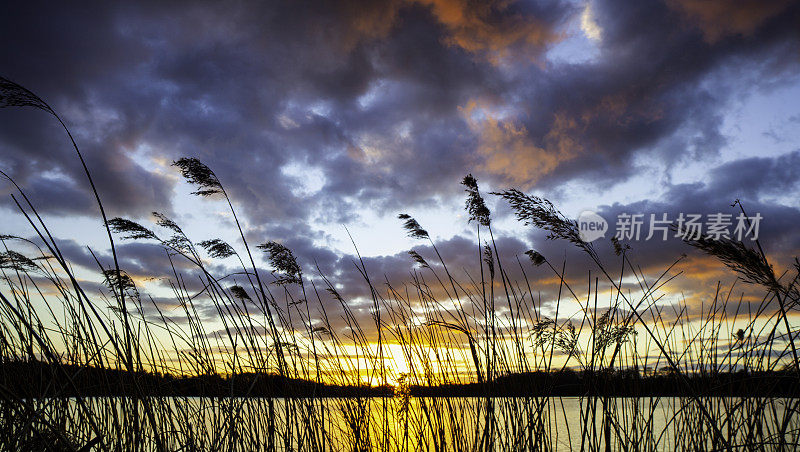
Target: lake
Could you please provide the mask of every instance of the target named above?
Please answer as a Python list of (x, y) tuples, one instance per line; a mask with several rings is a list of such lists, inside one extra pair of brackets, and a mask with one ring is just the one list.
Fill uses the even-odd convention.
[(512, 397), (498, 398), (419, 398), (409, 397), (296, 399), (235, 398), (151, 398), (137, 403), (124, 398), (54, 399), (27, 400), (31, 407), (46, 412), (50, 422), (62, 423), (64, 431), (79, 445), (97, 436), (92, 430), (98, 431), (111, 449), (157, 450), (155, 431), (160, 432), (160, 440), (168, 450), (252, 450), (277, 451), (300, 450), (341, 451), (424, 451), (606, 450), (606, 438), (610, 438), (610, 450), (648, 450), (725, 449), (726, 445), (746, 449), (779, 448), (782, 442), (792, 448), (800, 442), (800, 422), (796, 416), (800, 399), (728, 398), (589, 398), (567, 397), (537, 398)]

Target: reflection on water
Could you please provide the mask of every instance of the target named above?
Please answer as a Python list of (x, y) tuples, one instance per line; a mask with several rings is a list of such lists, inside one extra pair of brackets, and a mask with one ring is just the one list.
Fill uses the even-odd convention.
[(727, 446), (771, 445), (778, 449), (781, 443), (798, 444), (798, 399), (709, 398), (698, 401), (681, 398), (494, 398), (425, 398), (395, 397), (350, 399), (172, 398), (150, 399), (146, 403), (120, 398), (86, 398), (82, 409), (78, 400), (35, 400), (32, 405), (51, 412), (52, 420), (62, 413), (63, 427), (72, 438), (91, 438), (90, 420), (96, 423), (109, 447), (124, 450), (131, 448), (154, 450), (155, 444), (151, 419), (155, 420), (165, 446), (170, 450), (227, 450), (421, 451), (530, 450), (605, 450), (606, 438), (610, 438), (611, 450), (646, 450), (713, 449)]

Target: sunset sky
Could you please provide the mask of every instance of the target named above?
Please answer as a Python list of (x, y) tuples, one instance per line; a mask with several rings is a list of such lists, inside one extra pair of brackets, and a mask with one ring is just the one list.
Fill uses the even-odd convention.
[[(568, 1), (363, 0), (349, 1), (95, 3), (74, 7), (61, 2), (5, 2), (0, 9), (0, 74), (37, 93), (60, 114), (83, 151), (109, 213), (153, 225), (152, 210), (170, 215), (197, 241), (218, 237), (240, 246), (227, 208), (220, 199), (198, 199), (171, 163), (181, 157), (197, 157), (217, 173), (243, 219), (251, 245), (274, 239), (292, 249), (311, 278), (316, 261), (353, 299), (364, 295), (348, 230), (375, 278), (403, 284), (414, 266), (407, 250), (431, 257), (430, 245), (407, 237), (396, 214), (410, 213), (428, 230), (454, 269), (477, 271), (475, 224), (467, 224), (461, 178), (472, 172), (492, 211), (498, 247), (508, 261), (532, 248), (559, 264), (566, 258), (571, 277), (584, 282), (591, 263), (566, 243), (546, 240), (545, 233), (517, 223), (508, 205), (488, 192), (514, 187), (552, 200), (569, 218), (591, 209), (613, 223), (618, 214), (739, 213), (732, 203), (739, 198), (749, 213), (762, 215), (760, 236), (780, 275), (800, 249), (800, 5), (791, 1)], [(97, 271), (87, 244), (110, 266), (107, 241), (86, 178), (63, 130), (53, 118), (35, 109), (0, 108), (0, 169), (14, 178), (39, 209), (75, 265)], [(730, 286), (735, 277), (675, 240), (630, 241), (632, 259), (646, 271), (659, 272), (685, 251), (684, 276), (673, 283), (673, 293), (701, 297), (713, 292), (718, 280)], [(171, 274), (162, 250), (153, 244), (121, 242), (122, 267), (160, 298), (158, 283), (144, 278)], [(0, 182), (0, 233), (33, 236), (11, 200), (11, 185)], [(546, 301), (553, 274), (535, 268)], [(614, 259), (609, 242), (596, 242), (603, 259)]]

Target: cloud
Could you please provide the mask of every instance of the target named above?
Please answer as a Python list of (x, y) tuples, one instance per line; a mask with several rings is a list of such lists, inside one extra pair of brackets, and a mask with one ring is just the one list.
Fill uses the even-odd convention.
[[(353, 270), (352, 256), (340, 257), (325, 247), (325, 225), (354, 222), (367, 211), (387, 213), (461, 203), (459, 180), (470, 171), (489, 186), (517, 186), (551, 194), (576, 181), (593, 185), (598, 194), (644, 173), (663, 174), (663, 180), (683, 164), (699, 170), (716, 166), (729, 141), (723, 132), (726, 110), (738, 96), (796, 81), (797, 60), (785, 57), (798, 49), (797, 6), (774, 2), (750, 16), (753, 3), (726, 6), (735, 15), (730, 24), (720, 25), (713, 10), (688, 1), (596, 1), (578, 8), (571, 2), (487, 2), (423, 0), (418, 1), (228, 4), (100, 3), (84, 10), (57, 5), (9, 5), (0, 20), (0, 72), (37, 92), (57, 109), (73, 132), (112, 214), (144, 218), (153, 210), (168, 212), (186, 207), (178, 193), (185, 189), (168, 162), (183, 156), (196, 156), (216, 171), (241, 214), (253, 243), (276, 238), (296, 250), (305, 268), (322, 267), (342, 276)], [(66, 216), (96, 214), (82, 170), (59, 126), (39, 111), (0, 110), (0, 162), (44, 211)], [(787, 226), (795, 211), (770, 200), (792, 189), (797, 158), (794, 153), (776, 158), (743, 159), (709, 170), (704, 183), (664, 185), (664, 198), (639, 205), (611, 205), (603, 213), (612, 214), (624, 208), (713, 211), (739, 197), (781, 221), (774, 231), (794, 247)], [(579, 20), (597, 54), (577, 62), (549, 62), (546, 52), (569, 41), (568, 24)], [(407, 281), (410, 259), (402, 253), (370, 257), (367, 264), (392, 277)], [(512, 255), (524, 251), (523, 242), (551, 256), (563, 256), (563, 248), (535, 234), (525, 238), (504, 237)], [(446, 244), (461, 267), (475, 258), (471, 250), (461, 262), (457, 252), (467, 246), (457, 230)], [(641, 251), (657, 264), (658, 249)]]
[(800, 166), (800, 149), (771, 158), (767, 157), (753, 157), (740, 159), (723, 164), (711, 170), (710, 173), (717, 196), (732, 196), (746, 198), (758, 198), (766, 196), (785, 195), (790, 196), (798, 191), (798, 182), (794, 175), (794, 169)]
[[(323, 2), (311, 9), (290, 2), (222, 7), (209, 2), (178, 6), (153, 3), (124, 6), (109, 4), (79, 12), (50, 6), (47, 16), (19, 4), (5, 16), (4, 45), (0, 59), (5, 74), (35, 90), (52, 103), (73, 129), (107, 201), (122, 213), (141, 216), (152, 210), (169, 211), (175, 185), (174, 173), (154, 162), (195, 155), (212, 167), (254, 224), (276, 221), (355, 220), (363, 209), (393, 210), (412, 205), (433, 205), (458, 193), (457, 180), (469, 171), (492, 183), (549, 189), (577, 179), (611, 187), (642, 171), (643, 165), (657, 167), (717, 156), (727, 142), (721, 130), (723, 111), (735, 91), (753, 87), (739, 85), (727, 70), (734, 65), (757, 83), (781, 80), (794, 63), (775, 59), (798, 44), (791, 26), (796, 10), (790, 6), (777, 9), (742, 34), (712, 43), (688, 24), (687, 13), (675, 5), (647, 1), (630, 8), (602, 0), (580, 9), (566, 2), (494, 2), (479, 4), (454, 0), (413, 2)], [(0, 134), (0, 160), (26, 188), (47, 172), (61, 174), (75, 193), (87, 192), (81, 170), (55, 126), (31, 114), (4, 111)], [(564, 39), (565, 25), (590, 10), (593, 23), (604, 31), (597, 58), (581, 63), (548, 63), (542, 53)], [(320, 188), (309, 195), (284, 168), (311, 165), (319, 175)], [(91, 206), (72, 198), (40, 201), (64, 213), (92, 213)], [(479, 105), (483, 116), (464, 114)]]
[(581, 148), (571, 137), (571, 132), (576, 126), (575, 122), (563, 117), (556, 118), (553, 127), (544, 139), (546, 148), (539, 147), (533, 142), (529, 132), (525, 126), (514, 121), (495, 118), (490, 112), (479, 112), (477, 104), (473, 100), (462, 110), (472, 131), (478, 135), (479, 141), (477, 152), (480, 157), (479, 169), (500, 177), (511, 184), (527, 187), (534, 186), (542, 177), (551, 173), (562, 163), (575, 157), (581, 152)]
[(602, 39), (602, 30), (594, 19), (592, 9), (591, 3), (587, 2), (582, 11), (580, 17), (580, 23), (581, 31), (589, 38), (593, 40), (598, 41)]
[[(517, 183), (528, 174), (528, 183), (547, 190), (571, 180), (589, 181), (604, 186), (611, 186), (641, 172), (643, 167), (667, 171), (679, 164), (716, 158), (726, 149), (729, 140), (722, 132), (725, 108), (759, 87), (766, 89), (796, 80), (789, 67), (797, 68), (798, 60), (784, 55), (796, 53), (800, 39), (796, 30), (797, 8), (785, 8), (769, 20), (755, 25), (751, 33), (709, 43), (695, 28), (687, 26), (684, 14), (656, 1), (637, 2), (634, 6), (613, 1), (600, 1), (591, 3), (592, 17), (604, 31), (595, 57), (580, 63), (559, 62), (539, 71), (522, 66), (521, 73), (509, 89), (508, 101), (491, 106), (502, 113), (502, 122), (511, 135), (519, 136), (508, 148), (513, 149), (521, 142), (527, 150), (520, 153), (531, 158), (509, 158), (514, 152), (500, 149), (498, 159), (507, 163), (490, 167), (487, 174), (506, 183)], [(486, 127), (487, 141), (498, 134), (496, 128)]]
[(534, 3), (529, 4), (529, 8), (536, 11), (526, 11), (518, 3), (505, 1), (473, 2), (462, 0), (415, 0), (419, 3), (430, 7), (437, 20), (447, 28), (446, 43), (457, 46), (469, 52), (487, 55), (494, 62), (500, 62), (509, 57), (519, 58), (521, 56), (533, 59), (539, 56), (550, 46), (563, 38), (555, 28), (571, 9), (557, 2), (541, 5)]
[(666, 2), (672, 7), (682, 12), (691, 23), (701, 29), (706, 40), (712, 43), (732, 35), (750, 35), (766, 22), (788, 9), (794, 3), (789, 0), (772, 0), (764, 1), (758, 0), (738, 1), (730, 0), (726, 1), (708, 2), (697, 0), (670, 0)]

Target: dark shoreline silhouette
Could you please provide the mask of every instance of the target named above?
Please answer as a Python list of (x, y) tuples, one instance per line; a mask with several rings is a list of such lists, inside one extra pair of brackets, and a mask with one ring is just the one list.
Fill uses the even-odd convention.
[[(555, 372), (531, 372), (499, 376), (489, 383), (445, 384), (432, 386), (412, 385), (402, 388), (390, 386), (350, 386), (321, 383), (303, 379), (285, 378), (271, 373), (249, 373), (224, 376), (215, 374), (190, 376), (180, 376), (147, 372), (131, 373), (123, 370), (82, 367), (66, 364), (61, 366), (65, 372), (49, 364), (38, 361), (14, 361), (0, 364), (0, 398), (84, 397), (124, 397), (139, 394), (158, 397), (279, 397), (283, 398), (334, 397), (382, 397), (399, 395), (404, 392), (413, 397), (556, 397), (564, 396), (627, 397), (683, 397), (692, 396), (731, 397), (800, 397), (800, 387), (794, 384), (797, 380), (793, 372), (787, 371), (718, 373), (714, 374), (677, 374), (666, 370), (644, 375), (635, 370), (598, 372), (566, 370)], [(695, 393), (689, 393), (680, 378), (685, 378)], [(71, 383), (64, 377), (65, 373), (70, 375)]]

